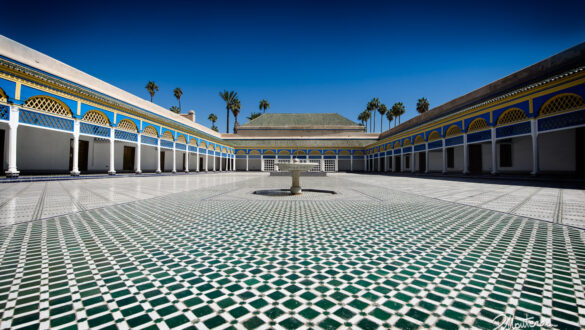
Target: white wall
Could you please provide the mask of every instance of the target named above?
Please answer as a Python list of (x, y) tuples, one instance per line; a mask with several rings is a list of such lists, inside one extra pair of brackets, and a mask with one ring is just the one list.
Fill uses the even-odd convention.
[(261, 160), (259, 159), (249, 159), (249, 171), (260, 171), (261, 167)]
[(141, 148), (141, 166), (142, 172), (155, 172), (157, 168), (157, 148), (153, 146), (143, 144)]
[(236, 159), (236, 170), (241, 171), (245, 171), (246, 169), (246, 159)]
[(461, 146), (457, 146), (455, 147), (454, 148), (454, 167), (452, 168), (447, 167), (447, 171), (450, 172), (462, 172), (463, 168), (463, 147)]
[(482, 159), (482, 172), (487, 172), (487, 173), (491, 172), (492, 168), (492, 161), (491, 146), (491, 142), (489, 143), (482, 143), (481, 145)]
[(576, 132), (574, 128), (569, 130), (566, 130), (540, 134), (538, 143), (539, 151), (539, 157), (540, 171), (547, 172), (570, 172), (576, 170)]
[(435, 150), (430, 150), (428, 154), (429, 160), (429, 170), (432, 172), (442, 172), (443, 167), (442, 163), (443, 159), (442, 153), (442, 149), (439, 149)]
[(343, 159), (339, 159), (338, 162), (338, 171), (350, 171), (350, 168), (351, 162), (348, 158), (348, 160)]
[(523, 136), (525, 137), (514, 138), (513, 137), (511, 141), (512, 145), (512, 167), (500, 167), (499, 160), (500, 150), (500, 145), (499, 142), (497, 148), (498, 156), (498, 170), (502, 173), (530, 172), (532, 169), (532, 142), (530, 136)]
[[(17, 168), (21, 171), (27, 171), (53, 173), (69, 173), (70, 142), (73, 137), (72, 133), (64, 133), (19, 125), (17, 133)], [(6, 141), (8, 137), (6, 132)], [(9, 146), (6, 145), (6, 151)]]
[(353, 162), (353, 171), (364, 171), (364, 160), (362, 159), (354, 159)]

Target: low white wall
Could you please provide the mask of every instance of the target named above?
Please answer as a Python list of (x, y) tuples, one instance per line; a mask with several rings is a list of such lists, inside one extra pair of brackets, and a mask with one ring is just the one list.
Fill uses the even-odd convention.
[(504, 173), (530, 172), (532, 169), (532, 142), (530, 136), (523, 136), (525, 137), (513, 138), (511, 139), (512, 149), (512, 167), (501, 167), (499, 162), (500, 148), (500, 142), (497, 146), (498, 158), (498, 164), (497, 164), (499, 172)]
[(249, 171), (260, 171), (261, 167), (261, 160), (259, 159), (249, 159)]
[(364, 160), (362, 159), (354, 159), (353, 162), (353, 171), (364, 171)]
[[(43, 172), (50, 173), (69, 173), (69, 168), (70, 148), (73, 135), (69, 133), (64, 133), (20, 125), (17, 132), (17, 168), (21, 171)], [(8, 149), (8, 145), (6, 145), (6, 150)]]
[(338, 171), (350, 171), (351, 161), (349, 160), (342, 159), (338, 160)]
[(143, 172), (147, 173), (151, 173), (156, 171), (157, 167), (157, 148), (153, 146), (145, 145), (143, 144), (141, 148), (141, 168)]
[(570, 130), (559, 131), (548, 133), (540, 134), (538, 143), (539, 151), (539, 157), (540, 171), (547, 172), (569, 172), (576, 171), (576, 132), (574, 128)]
[(430, 150), (428, 154), (429, 160), (429, 170), (432, 172), (442, 172), (443, 167), (442, 163), (443, 159), (442, 153), (442, 149), (437, 149), (439, 150)]

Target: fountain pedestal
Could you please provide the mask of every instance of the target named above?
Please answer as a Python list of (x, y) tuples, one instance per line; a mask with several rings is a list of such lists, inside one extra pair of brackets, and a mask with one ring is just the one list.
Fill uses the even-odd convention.
[(290, 172), (292, 179), (292, 184), (290, 188), (291, 194), (297, 195), (302, 193), (302, 189), (300, 185), (300, 176), (301, 172), (305, 172), (310, 170), (316, 165), (312, 163), (300, 163), (298, 159), (294, 159), (292, 163), (276, 163), (276, 164), (280, 170), (286, 171)]

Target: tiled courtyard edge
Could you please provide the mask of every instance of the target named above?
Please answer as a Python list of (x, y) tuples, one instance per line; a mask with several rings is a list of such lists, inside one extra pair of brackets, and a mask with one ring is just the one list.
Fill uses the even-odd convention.
[[(290, 179), (260, 175), (227, 174), (222, 175), (104, 180), (92, 181), (94, 195), (84, 195), (84, 182), (42, 183), (44, 198), (59, 196), (80, 202), (58, 216), (43, 220), (20, 222), (0, 227), (0, 290), (1, 328), (130, 327), (183, 328), (193, 326), (200, 328), (320, 328), (359, 327), (369, 329), (384, 327), (495, 328), (494, 317), (504, 315), (567, 328), (585, 327), (585, 232), (573, 227), (522, 217), (526, 215), (538, 218), (538, 210), (523, 215), (524, 205), (541, 202), (542, 213), (560, 212), (548, 201), (566, 197), (578, 219), (585, 195), (580, 191), (497, 185), (482, 186), (469, 183), (454, 196), (449, 196), (447, 184), (431, 180), (372, 176), (338, 175), (322, 178), (303, 178), (304, 186), (318, 185), (339, 192), (335, 195), (304, 194), (300, 197), (280, 198), (252, 195), (254, 189), (286, 187)], [(85, 204), (97, 196), (108, 196), (104, 191), (127, 197), (124, 204)], [(415, 188), (434, 184), (444, 187), (431, 196), (418, 195)], [(481, 206), (502, 197), (501, 209)], [(30, 189), (31, 184), (21, 183), (1, 189)], [(147, 187), (159, 184), (162, 190), (154, 195)], [(39, 199), (26, 205), (38, 207)]]

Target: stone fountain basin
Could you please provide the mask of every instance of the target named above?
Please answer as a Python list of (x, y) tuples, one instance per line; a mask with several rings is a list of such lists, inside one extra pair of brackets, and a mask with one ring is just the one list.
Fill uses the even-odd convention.
[(290, 172), (292, 179), (292, 184), (290, 190), (291, 194), (297, 195), (303, 193), (300, 184), (300, 173), (303, 172), (309, 171), (316, 165), (312, 163), (301, 163), (296, 159), (291, 163), (275, 163), (276, 166), (278, 166), (279, 170), (286, 171)]

